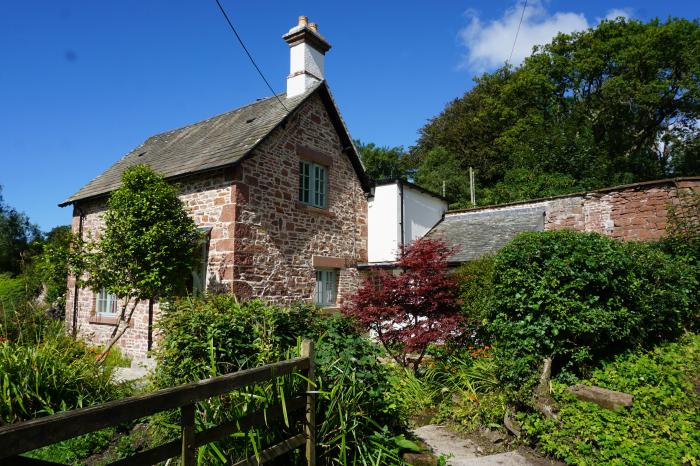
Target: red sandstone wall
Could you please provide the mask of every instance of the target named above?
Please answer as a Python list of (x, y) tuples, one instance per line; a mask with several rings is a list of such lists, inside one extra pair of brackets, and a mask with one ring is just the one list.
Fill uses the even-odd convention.
[(654, 240), (663, 237), (665, 233), (668, 204), (677, 202), (677, 189), (694, 189), (700, 191), (700, 181), (687, 180), (676, 183), (672, 181), (655, 184), (643, 184), (615, 190), (607, 190), (552, 200), (542, 201), (546, 206), (545, 230), (553, 230), (567, 228), (583, 231), (591, 231), (626, 240)]
[[(280, 128), (254, 151), (254, 156), (242, 162), (235, 185), (237, 200), (234, 248), (234, 292), (241, 297), (261, 296), (272, 302), (286, 304), (311, 297), (315, 284), (314, 256), (330, 259), (332, 263), (341, 264), (338, 291), (338, 304), (342, 303), (357, 286), (358, 274), (355, 265), (367, 259), (367, 202), (360, 184), (349, 159), (343, 152), (340, 140), (319, 97), (315, 96), (305, 103), (284, 128)], [(302, 205), (297, 201), (299, 172), (300, 147), (319, 153), (330, 166), (329, 170), (328, 209), (319, 209)]]
[[(358, 274), (354, 264), (367, 260), (367, 203), (357, 177), (347, 156), (343, 154), (340, 141), (320, 99), (313, 96), (283, 128), (279, 128), (256, 150), (253, 156), (237, 167), (191, 177), (179, 182), (182, 199), (198, 226), (211, 228), (207, 275), (208, 289), (220, 292), (233, 292), (241, 297), (260, 296), (271, 302), (286, 304), (312, 297), (315, 284), (314, 256), (341, 263), (337, 302), (342, 302), (357, 286)], [(330, 160), (328, 209), (321, 210), (303, 206), (297, 202), (299, 156), (296, 146), (302, 146), (321, 153)], [(90, 289), (80, 289), (78, 297), (78, 327), (80, 335), (96, 344), (104, 344), (109, 340), (114, 322), (95, 318), (95, 295)], [(118, 345), (123, 352), (134, 358), (143, 358), (147, 351), (148, 325), (148, 305), (142, 302), (134, 313), (133, 325), (120, 340)], [(84, 213), (83, 238), (95, 237), (104, 225), (102, 218), (105, 208), (105, 200), (80, 203)], [(75, 280), (70, 278), (66, 304), (66, 324), (70, 328), (72, 324)], [(79, 212), (74, 210), (72, 229), (77, 234), (79, 225)], [(156, 320), (160, 309), (156, 304), (154, 311)]]

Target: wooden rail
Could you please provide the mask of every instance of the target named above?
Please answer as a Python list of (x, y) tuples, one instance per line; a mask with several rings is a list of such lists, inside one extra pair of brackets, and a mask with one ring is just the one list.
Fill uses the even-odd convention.
[[(236, 465), (259, 465), (305, 445), (306, 462), (310, 466), (315, 466), (315, 396), (311, 382), (314, 376), (314, 350), (312, 341), (304, 340), (302, 344), (300, 357), (150, 393), (0, 427), (0, 464), (37, 465), (58, 464), (24, 457), (17, 455), (81, 435), (155, 414), (167, 410), (180, 408), (181, 417), (181, 438), (136, 454), (111, 464), (120, 465), (154, 464), (180, 455), (182, 466), (195, 465), (197, 448), (235, 433), (283, 420), (285, 411), (289, 420), (303, 420), (304, 431), (262, 451), (257, 459), (254, 455)], [(309, 381), (306, 395), (286, 400), (284, 407), (280, 404), (198, 432), (195, 429), (195, 403), (258, 383), (271, 380), (291, 373), (296, 370), (302, 371)]]

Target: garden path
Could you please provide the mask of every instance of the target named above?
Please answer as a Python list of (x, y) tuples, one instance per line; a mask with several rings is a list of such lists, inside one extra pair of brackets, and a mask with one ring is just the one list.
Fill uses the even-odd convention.
[(436, 457), (442, 455), (448, 458), (447, 465), (452, 466), (533, 466), (556, 465), (562, 464), (538, 457), (524, 449), (520, 449), (508, 452), (488, 455), (480, 455), (477, 443), (469, 439), (461, 437), (443, 426), (430, 424), (416, 428), (413, 433), (431, 448)]

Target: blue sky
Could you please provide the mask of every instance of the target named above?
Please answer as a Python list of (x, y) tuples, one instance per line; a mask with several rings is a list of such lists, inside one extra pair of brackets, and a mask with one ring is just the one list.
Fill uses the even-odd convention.
[[(24, 212), (44, 230), (70, 221), (71, 209), (55, 206), (152, 134), (176, 128), (240, 106), (270, 93), (230, 33), (213, 0), (39, 0), (4, 2), (0, 16), (0, 183), (6, 203)], [(309, 16), (333, 46), (326, 58), (326, 77), (354, 138), (383, 145), (412, 145), (425, 121), (440, 112), (446, 103), (471, 88), (473, 75), (495, 68), (509, 56), (522, 5), (521, 1), (335, 1), (221, 1), (275, 90), (284, 91), (288, 65), (288, 48), (281, 38), (301, 14)], [(530, 0), (512, 61), (518, 63), (534, 43), (545, 42), (559, 30), (570, 31), (595, 25), (603, 17), (620, 14), (643, 20), (669, 16), (700, 17), (700, 3), (683, 1), (562, 1)]]

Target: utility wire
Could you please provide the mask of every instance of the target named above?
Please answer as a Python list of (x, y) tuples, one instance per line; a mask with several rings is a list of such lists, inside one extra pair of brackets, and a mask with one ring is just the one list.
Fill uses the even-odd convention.
[(283, 108), (289, 113), (289, 109), (285, 105), (277, 94), (273, 89), (259, 67), (256, 63), (251, 54), (245, 45), (228, 16), (222, 5), (219, 0), (215, 0), (217, 4), (219, 9), (236, 37), (238, 41), (250, 60), (253, 65), (269, 89)]
[(511, 51), (507, 63), (511, 63), (510, 62), (512, 58), (519, 34), (524, 16), (525, 10), (527, 6), (527, 0), (525, 0), (523, 6), (523, 8), (518, 26)]

